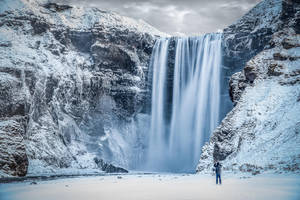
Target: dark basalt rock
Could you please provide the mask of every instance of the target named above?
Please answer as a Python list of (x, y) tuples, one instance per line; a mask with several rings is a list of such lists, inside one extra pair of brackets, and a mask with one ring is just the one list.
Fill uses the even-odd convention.
[(94, 60), (95, 64), (97, 65), (99, 69), (107, 68), (111, 68), (114, 70), (120, 69), (120, 65), (124, 70), (126, 70), (130, 72), (137, 73), (136, 68), (135, 68), (137, 63), (127, 50), (126, 50), (119, 46), (108, 44), (99, 44), (95, 43), (91, 48), (91, 50)]
[[(73, 45), (79, 50), (77, 51), (86, 52), (90, 52), (92, 44), (94, 44), (95, 40), (95, 38), (94, 34), (90, 32), (86, 32), (70, 31), (69, 33), (68, 31), (68, 36), (67, 36), (70, 40)], [(62, 42), (65, 43), (67, 42)]]
[(245, 77), (247, 82), (248, 81), (249, 83), (253, 83), (255, 79), (257, 76), (257, 72), (256, 72), (254, 67), (250, 65), (246, 65), (243, 71), (244, 71)]
[(59, 12), (70, 9), (73, 7), (69, 5), (58, 4), (54, 3), (48, 3), (43, 6), (44, 7), (50, 10)]
[(256, 175), (261, 173), (259, 172), (264, 168), (255, 165), (249, 164), (246, 163), (246, 164), (241, 165), (239, 168), (239, 169), (241, 172), (245, 172), (252, 173), (252, 175)]
[(12, 45), (13, 44), (9, 41), (0, 41), (0, 47), (11, 47)]
[[(282, 44), (283, 48), (288, 49), (289, 49), (296, 47), (300, 47), (297, 45), (299, 45), (296, 41), (289, 38), (285, 38), (282, 42)], [(300, 19), (300, 16), (299, 17)]]
[(167, 66), (168, 64), (167, 71), (167, 77), (166, 94), (166, 103), (167, 101), (166, 111), (163, 113), (165, 114), (164, 119), (168, 120), (169, 121), (171, 120), (172, 112), (172, 108), (173, 90), (173, 83), (174, 75), (176, 50), (176, 46), (177, 38), (173, 36), (169, 42), (168, 57), (168, 61)]
[(289, 58), (285, 55), (280, 53), (274, 53), (273, 56), (274, 60), (276, 60), (283, 61), (288, 59)]
[(284, 73), (279, 70), (283, 68), (282, 66), (275, 63), (271, 63), (268, 68), (268, 69), (267, 75), (270, 76), (279, 76), (283, 74)]
[(27, 172), (28, 166), (28, 158), (26, 154), (26, 151), (24, 142), (23, 137), (25, 134), (25, 128), (24, 124), (26, 123), (26, 118), (20, 117), (13, 117), (15, 118), (5, 121), (3, 121), (4, 123), (0, 125), (0, 132), (1, 130), (0, 139), (0, 169), (5, 173), (14, 176), (25, 176)]
[(117, 167), (111, 164), (109, 164), (105, 162), (101, 159), (97, 158), (94, 158), (95, 163), (100, 167), (98, 168), (100, 168), (107, 173), (127, 173), (129, 172), (125, 169), (120, 167)]
[(21, 81), (20, 81), (12, 76), (12, 75), (16, 75), (18, 76), (20, 72), (16, 70), (9, 70), (8, 68), (4, 68), (3, 71), (7, 72), (6, 77), (7, 75), (8, 80), (0, 80), (0, 117), (12, 117), (16, 115), (20, 116), (24, 116), (26, 111), (25, 112), (25, 107), (26, 101), (24, 101), (24, 97), (23, 97), (19, 95), (14, 95), (17, 93), (21, 93), (22, 89), (22, 85)]
[(226, 159), (228, 155), (229, 156), (232, 152), (231, 151), (227, 152), (229, 151), (225, 151), (227, 150), (223, 148), (219, 148), (221, 147), (216, 143), (215, 142), (213, 154), (214, 161), (222, 161)]
[(44, 33), (48, 30), (50, 29), (50, 25), (46, 23), (46, 22), (41, 19), (38, 19), (34, 18), (33, 20), (32, 18), (31, 25), (33, 29), (33, 33), (38, 35)]
[(247, 84), (245, 76), (243, 73), (236, 73), (230, 78), (229, 85), (229, 92), (230, 98), (234, 105), (236, 105), (236, 104), (240, 98), (241, 95), (245, 88), (246, 88)]

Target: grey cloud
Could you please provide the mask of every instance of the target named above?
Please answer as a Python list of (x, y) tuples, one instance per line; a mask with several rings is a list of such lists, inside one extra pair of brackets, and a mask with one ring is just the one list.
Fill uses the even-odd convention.
[(94, 6), (100, 9), (115, 11), (120, 14), (138, 19), (142, 19), (162, 31), (171, 34), (178, 32), (184, 33), (188, 35), (209, 33), (208, 32), (216, 32), (218, 29), (222, 29), (234, 22), (259, 2), (261, 0), (108, 0), (83, 0), (79, 1), (73, 0), (63, 0), (63, 2), (83, 6)]

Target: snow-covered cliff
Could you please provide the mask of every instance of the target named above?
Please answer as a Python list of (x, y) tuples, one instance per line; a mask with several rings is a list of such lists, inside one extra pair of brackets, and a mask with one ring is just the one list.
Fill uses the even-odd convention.
[[(1, 0), (0, 6), (0, 176), (14, 176), (35, 175), (47, 173), (79, 173), (125, 171), (121, 168), (114, 167), (134, 168), (138, 163), (143, 161), (144, 141), (148, 132), (150, 94), (149, 90), (148, 69), (149, 60), (156, 37), (167, 36), (145, 23), (94, 8), (80, 8), (51, 3), (46, 0)], [(222, 161), (225, 170), (248, 172), (255, 174), (265, 170), (300, 172), (300, 114), (299, 56), (300, 50), (300, 11), (299, 0), (264, 0), (238, 21), (224, 30), (223, 35), (224, 64), (223, 71), (225, 79), (222, 86), (224, 107), (221, 111), (225, 114), (233, 106), (225, 100), (231, 99), (234, 106), (213, 134), (210, 140), (203, 148), (197, 171), (205, 172), (210, 171), (214, 160)], [(175, 58), (175, 40), (170, 38), (169, 57)], [(168, 62), (168, 80), (173, 78), (173, 62)]]
[(148, 68), (148, 62), (156, 36), (166, 35), (142, 21), (138, 21), (109, 12), (105, 12), (95, 8), (80, 8), (34, 0), (5, 0), (0, 2), (0, 133), (0, 176), (12, 175), (23, 176), (27, 174), (58, 173), (75, 173), (77, 169), (86, 172), (106, 170), (111, 171), (103, 161), (127, 168), (130, 160), (138, 162), (142, 146), (139, 140), (143, 124), (141, 124), (148, 115), (143, 113), (145, 99), (148, 93), (146, 83)]
[[(247, 172), (254, 174), (269, 170), (281, 173), (285, 171), (300, 173), (300, 167), (300, 67), (300, 2), (294, 1), (272, 1), (279, 6), (269, 7), (268, 1), (264, 1), (256, 7), (238, 23), (248, 23), (247, 19), (250, 15), (250, 22), (252, 13), (269, 13), (279, 9), (279, 15), (268, 15), (273, 21), (264, 20), (264, 26), (271, 28), (273, 33), (263, 50), (247, 62), (243, 70), (234, 74), (230, 80), (230, 95), (235, 106), (227, 115), (220, 125), (214, 132), (210, 140), (203, 148), (197, 171), (202, 172), (211, 171), (212, 167), (214, 161), (221, 161), (225, 170)], [(258, 24), (257, 29), (262, 27)], [(261, 16), (257, 14), (254, 16)]]

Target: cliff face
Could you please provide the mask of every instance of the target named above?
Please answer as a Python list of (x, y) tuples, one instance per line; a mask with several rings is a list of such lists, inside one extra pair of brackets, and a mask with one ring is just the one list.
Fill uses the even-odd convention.
[[(141, 162), (148, 131), (150, 94), (148, 67), (149, 59), (156, 36), (166, 36), (145, 23), (93, 8), (80, 8), (33, 0), (5, 0), (0, 2), (0, 176), (23, 176), (27, 174), (60, 173), (86, 173), (102, 171), (125, 171), (112, 165), (130, 168)], [(224, 30), (224, 82), (222, 90), (224, 94), (222, 113), (224, 114), (234, 106), (213, 134), (210, 140), (203, 148), (197, 171), (210, 171), (214, 160), (222, 161), (224, 168), (228, 170), (257, 173), (264, 170), (287, 171), (299, 172), (300, 166), (300, 125), (299, 111), (300, 97), (299, 75), (300, 29), (299, 0), (264, 0), (238, 21)], [(173, 74), (172, 67), (168, 67), (168, 87), (171, 91)], [(171, 39), (169, 53), (171, 59), (175, 54), (175, 40)], [(169, 91), (166, 96), (170, 102), (172, 95)], [(225, 102), (231, 98), (232, 102)]]
[(269, 42), (271, 39), (274, 33), (281, 29), (282, 21), (279, 19), (282, 11), (282, 0), (263, 0), (241, 18), (231, 25), (223, 30), (223, 65), (222, 72), (223, 76), (222, 85), (222, 97), (223, 95), (221, 110), (221, 118), (223, 119), (226, 115), (233, 107), (233, 102), (229, 100), (231, 99), (230, 93), (228, 93), (229, 87), (229, 82), (231, 77), (234, 73), (242, 70), (247, 62), (256, 55), (263, 50), (270, 48)]
[[(203, 152), (197, 168), (198, 172), (210, 171), (214, 161), (221, 161), (225, 170), (247, 172), (254, 174), (260, 173), (262, 171), (271, 170), (277, 172), (289, 171), (299, 173), (300, 171), (300, 137), (299, 133), (300, 129), (300, 116), (299, 118), (300, 104), (299, 98), (300, 92), (300, 37), (299, 32), (300, 22), (300, 4), (296, 1), (283, 1), (275, 7), (270, 10), (280, 9), (280, 14), (275, 16), (269, 15), (270, 19), (277, 19), (267, 26), (274, 27), (280, 27), (272, 29), (273, 33), (263, 50), (247, 62), (243, 70), (234, 74), (230, 80), (230, 95), (235, 107), (227, 115), (220, 125), (214, 132), (210, 140), (202, 149)], [(248, 13), (251, 22), (251, 14), (261, 10), (262, 14), (270, 12), (268, 7), (263, 6), (268, 1), (264, 1)], [(248, 24), (248, 22), (243, 20), (248, 18), (247, 14), (239, 23), (244, 23)]]
[(247, 61), (248, 61), (262, 50), (270, 47), (268, 44), (272, 37), (273, 33), (274, 33), (281, 29), (282, 24), (279, 19), (281, 14), (282, 8), (282, 0), (264, 0), (258, 4), (245, 15), (240, 19), (228, 27), (223, 30), (224, 38), (224, 56), (223, 60), (225, 66), (230, 69), (231, 74), (233, 72), (241, 71), (245, 65)]
[[(38, 1), (26, 1), (20, 0), (8, 1), (0, 1), (0, 86), (1, 90), (0, 103), (0, 170), (2, 175), (20, 175), (59, 172), (66, 173), (81, 169), (101, 171), (105, 164), (100, 160), (124, 167), (128, 167), (128, 160), (137, 160), (142, 147), (139, 140), (141, 132), (135, 131), (140, 126), (144, 126), (139, 119), (148, 117), (142, 113), (147, 92), (146, 81), (148, 70), (148, 61), (157, 35), (164, 35), (145, 23), (93, 8), (79, 8)], [(129, 151), (133, 145), (135, 145), (134, 151)]]

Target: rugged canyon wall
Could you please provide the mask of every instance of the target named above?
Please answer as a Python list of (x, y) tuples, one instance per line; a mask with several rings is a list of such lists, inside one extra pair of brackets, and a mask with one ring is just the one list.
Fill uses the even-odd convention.
[[(115, 166), (126, 168), (134, 168), (142, 161), (146, 146), (151, 98), (151, 72), (148, 67), (153, 46), (157, 37), (167, 36), (142, 21), (138, 21), (94, 8), (80, 8), (35, 0), (2, 0), (0, 6), (0, 176), (18, 176), (57, 173), (82, 173), (125, 171)], [(222, 161), (225, 170), (248, 172), (255, 174), (265, 170), (299, 172), (300, 158), (299, 114), (300, 108), (299, 61), (300, 41), (299, 37), (300, 17), (299, 0), (264, 0), (238, 21), (223, 31), (223, 55), (222, 116), (226, 116), (204, 147), (197, 172), (210, 172), (214, 160)], [(168, 53), (168, 91), (172, 91), (174, 68), (175, 46), (175, 38), (171, 38)], [(166, 92), (166, 98), (170, 103), (165, 114), (167, 120), (171, 117), (172, 92)]]
[(102, 11), (95, 8), (80, 8), (57, 4), (46, 1), (24, 0), (0, 1), (0, 152), (0, 176), (23, 176), (27, 174), (60, 173), (76, 173), (80, 171), (86, 173), (97, 171), (110, 171), (119, 170), (108, 163), (128, 168), (129, 162), (133, 163), (138, 160), (143, 147), (140, 141), (146, 125), (142, 123), (148, 120), (148, 115), (143, 113), (147, 95), (147, 84), (148, 64), (155, 38), (164, 34), (158, 31), (144, 22), (120, 16), (114, 13)]
[[(231, 61), (234, 67), (243, 70), (232, 75), (229, 82), (231, 98), (235, 106), (227, 115), (220, 125), (214, 132), (210, 140), (203, 148), (197, 171), (202, 172), (210, 172), (214, 161), (221, 161), (225, 170), (237, 172), (248, 172), (254, 175), (266, 171), (300, 173), (300, 100), (300, 30), (300, 1), (286, 1), (264, 1), (259, 4), (239, 21), (225, 30), (226, 51), (228, 55), (232, 54), (232, 59), (227, 58), (227, 65)], [(259, 21), (252, 26), (252, 32), (237, 40), (242, 29), (239, 27), (248, 27), (254, 21)], [(251, 39), (251, 35), (258, 32), (262, 34), (263, 39)], [(239, 65), (247, 61), (244, 67)], [(227, 35), (230, 28), (231, 34)], [(248, 61), (251, 56), (256, 55)], [(260, 17), (264, 15), (268, 18)]]

